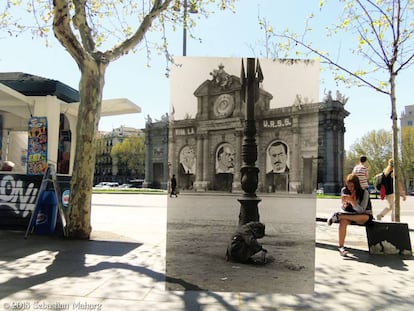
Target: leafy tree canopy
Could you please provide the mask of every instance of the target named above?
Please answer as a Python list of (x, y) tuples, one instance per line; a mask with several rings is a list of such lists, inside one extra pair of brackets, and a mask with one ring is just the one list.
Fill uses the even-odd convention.
[(111, 157), (118, 158), (121, 162), (126, 163), (129, 170), (143, 173), (145, 165), (145, 138), (141, 136), (136, 137), (129, 137), (123, 140), (123, 142), (115, 145), (111, 151)]
[(391, 131), (381, 130), (374, 130), (367, 133), (350, 146), (350, 150), (347, 154), (347, 160), (346, 175), (352, 171), (353, 166), (357, 164), (361, 155), (367, 155), (367, 164), (369, 167), (369, 178), (371, 178), (375, 175), (383, 170), (386, 166), (388, 161), (392, 156), (392, 135)]

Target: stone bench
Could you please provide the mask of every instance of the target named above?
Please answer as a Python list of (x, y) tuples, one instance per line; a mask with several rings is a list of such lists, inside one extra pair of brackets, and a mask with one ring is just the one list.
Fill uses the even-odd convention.
[[(362, 225), (365, 227), (368, 244), (368, 248), (370, 254), (395, 254), (412, 256), (412, 250), (410, 238), (408, 225), (407, 223), (387, 222), (373, 220), (370, 224)], [(322, 222), (326, 223), (327, 219), (317, 217), (316, 221)], [(351, 223), (351, 225), (362, 226), (355, 223)]]
[(369, 250), (369, 254), (387, 254), (412, 255), (412, 250), (409, 232), (408, 224), (406, 223), (389, 222), (375, 221), (365, 226)]

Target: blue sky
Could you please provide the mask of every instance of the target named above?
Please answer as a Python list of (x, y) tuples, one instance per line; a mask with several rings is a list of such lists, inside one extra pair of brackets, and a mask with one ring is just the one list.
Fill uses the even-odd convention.
[[(304, 26), (305, 17), (312, 11), (318, 11), (318, 1), (293, 0), (288, 2), (269, 0), (244, 0), (236, 3), (236, 13), (228, 12), (220, 12), (206, 20), (198, 20), (198, 26), (193, 32), (195, 36), (202, 38), (201, 42), (187, 37), (187, 56), (207, 57), (258, 57), (264, 54), (264, 35), (258, 24), (258, 15), (265, 16), (275, 29), (291, 28), (300, 31)], [(107, 68), (104, 98), (127, 98), (141, 107), (143, 113), (110, 117), (103, 117), (99, 125), (100, 130), (109, 130), (123, 125), (141, 128), (145, 126), (145, 116), (150, 115), (154, 121), (169, 111), (170, 80), (165, 76), (166, 61), (164, 56), (153, 54), (148, 68), (146, 55), (141, 52), (136, 54), (131, 53), (114, 62)], [(24, 36), (16, 37), (0, 36), (0, 72), (23, 72), (58, 80), (77, 89), (80, 76), (79, 69), (68, 53), (53, 39), (50, 46), (46, 47), (43, 40)], [(346, 149), (368, 131), (382, 129), (391, 130), (390, 109), (389, 98), (368, 88), (347, 88), (332, 81), (329, 71), (321, 71), (320, 96), (321, 101), (326, 90), (339, 91), (350, 98), (345, 107), (351, 114), (345, 120), (346, 131), (345, 136)], [(350, 53), (346, 49), (346, 43), (356, 39), (352, 36), (329, 39), (315, 30), (312, 34), (314, 42), (338, 52), (334, 57), (344, 63), (354, 63), (359, 61), (349, 58)], [(397, 112), (401, 113), (405, 106), (414, 104), (409, 82), (412, 80), (413, 68), (398, 77), (397, 94), (398, 105)], [(182, 30), (180, 26), (178, 31), (171, 34), (169, 42), (172, 54), (182, 56)], [(337, 20), (340, 10), (327, 8), (322, 17), (317, 19), (316, 27), (323, 27)]]

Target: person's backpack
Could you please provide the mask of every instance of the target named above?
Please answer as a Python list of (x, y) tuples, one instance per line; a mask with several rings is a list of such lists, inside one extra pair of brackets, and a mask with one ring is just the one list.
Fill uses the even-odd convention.
[(384, 176), (383, 172), (380, 173), (374, 176), (374, 184), (375, 188), (379, 191), (381, 190), (381, 185), (383, 185), (383, 180)]

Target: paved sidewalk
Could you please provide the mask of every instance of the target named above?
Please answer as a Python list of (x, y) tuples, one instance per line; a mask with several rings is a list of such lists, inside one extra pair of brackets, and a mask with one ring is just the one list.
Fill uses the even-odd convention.
[[(0, 231), (0, 310), (170, 310), (204, 310), (365, 310), (411, 310), (414, 303), (413, 286), (414, 257), (405, 258), (398, 256), (372, 256), (368, 254), (364, 228), (355, 226), (349, 227), (347, 243), (353, 256), (348, 258), (340, 257), (335, 247), (337, 239), (337, 225), (328, 226), (324, 223), (316, 222), (316, 246), (315, 293), (307, 295), (297, 295), (194, 292), (168, 292), (164, 290), (165, 271), (166, 197), (162, 196), (133, 197), (113, 204), (104, 196), (94, 197), (93, 218), (94, 233), (91, 241), (69, 241), (55, 237), (32, 235), (25, 241), (24, 232)], [(405, 203), (408, 208), (404, 210), (404, 221), (409, 223), (412, 245), (414, 224), (413, 201)], [(317, 216), (326, 217), (329, 212), (324, 204), (333, 204), (326, 201), (319, 206), (318, 200)], [(381, 202), (375, 202), (374, 206), (380, 207)]]

